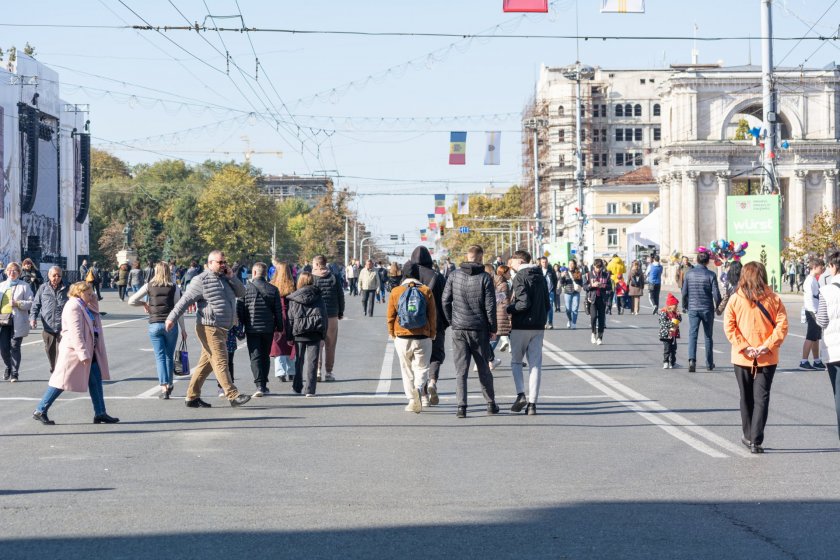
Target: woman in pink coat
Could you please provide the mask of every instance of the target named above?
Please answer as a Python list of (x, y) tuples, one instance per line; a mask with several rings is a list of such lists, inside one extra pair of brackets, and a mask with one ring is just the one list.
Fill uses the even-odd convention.
[(119, 419), (107, 415), (105, 406), (102, 381), (110, 379), (102, 325), (98, 307), (98, 300), (90, 284), (83, 282), (77, 282), (70, 287), (68, 294), (69, 299), (62, 312), (62, 329), (55, 369), (49, 380), (49, 386), (41, 401), (33, 415), (34, 419), (46, 425), (53, 425), (54, 421), (50, 420), (47, 413), (49, 408), (63, 391), (82, 392), (89, 391), (94, 410), (93, 423), (118, 423)]

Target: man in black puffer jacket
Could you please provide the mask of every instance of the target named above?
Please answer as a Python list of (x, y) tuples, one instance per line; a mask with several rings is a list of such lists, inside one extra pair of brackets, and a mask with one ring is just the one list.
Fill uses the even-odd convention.
[(246, 339), (256, 390), (253, 396), (261, 397), (268, 392), (267, 384), (271, 361), (270, 354), (274, 331), (283, 331), (283, 323), (280, 297), (278, 289), (266, 281), (267, 265), (261, 262), (256, 262), (252, 268), (252, 280), (245, 288), (243, 313), (239, 320), (245, 327)]
[[(320, 369), (325, 370), (324, 381), (334, 381), (333, 371), (338, 333), (338, 321), (343, 319), (345, 304), (343, 285), (339, 278), (333, 273), (327, 265), (326, 258), (319, 254), (312, 259), (312, 272), (314, 280), (314, 285), (320, 289), (327, 311), (328, 317), (327, 332), (322, 345), (322, 350), (324, 354), (324, 358), (320, 360)], [(319, 378), (323, 374), (319, 372)]]
[(705, 347), (707, 370), (712, 371), (715, 366), (713, 356), (713, 339), (714, 313), (722, 300), (716, 275), (707, 268), (710, 258), (709, 253), (703, 252), (698, 254), (697, 259), (698, 266), (691, 268), (686, 272), (682, 286), (682, 303), (683, 311), (688, 313), (690, 327), (688, 344), (689, 366), (689, 372), (696, 372), (696, 353), (699, 328), (702, 323), (705, 336)]
[(483, 260), (483, 249), (475, 244), (468, 249), (466, 262), (461, 263), (460, 267), (449, 274), (442, 298), (443, 311), (452, 328), (453, 359), (456, 372), (456, 395), (458, 403), (457, 418), (465, 418), (467, 406), (467, 378), (471, 358), (475, 360), (483, 393), (486, 401), (488, 414), (497, 414), (499, 409), (495, 402), (495, 397), (492, 374), (489, 368), (491, 350), (489, 344), (490, 335), (495, 333), (497, 328), (495, 290), (492, 278), (484, 271)]
[[(443, 312), (437, 312), (436, 336), (433, 341), (430, 361), (429, 380), (423, 394), (429, 401), (429, 405), (437, 405), (439, 401), (436, 385), (439, 378), (439, 370), (445, 358), (445, 330), (449, 325)], [(434, 270), (432, 257), (428, 249), (424, 246), (418, 246), (412, 253), (410, 261), (419, 265), (419, 280), (432, 291), (437, 311), (442, 309), (442, 298), (447, 279), (440, 273)]]
[[(531, 263), (531, 254), (521, 250), (515, 252), (511, 260), (511, 266), (516, 272), (512, 285), (511, 303), (507, 306), (507, 311), (511, 316), (511, 368), (517, 392), (517, 399), (511, 408), (511, 412), (520, 412), (527, 404), (527, 415), (535, 415), (541, 376), (542, 350), (545, 325), (551, 306), (548, 288), (543, 269)], [(529, 387), (527, 399), (525, 394), (522, 365), (523, 357), (527, 357), (529, 368)]]

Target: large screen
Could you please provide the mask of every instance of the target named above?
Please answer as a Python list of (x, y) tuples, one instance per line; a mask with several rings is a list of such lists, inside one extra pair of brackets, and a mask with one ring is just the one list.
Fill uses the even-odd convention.
[[(26, 160), (34, 155), (37, 169), (28, 186), (23, 185), (24, 189), (28, 188), (30, 197), (34, 186), (34, 200), (29, 211), (22, 212), (22, 254), (33, 258), (38, 263), (56, 263), (61, 253), (60, 220), (59, 138), (59, 123), (57, 118), (37, 111), (39, 121), (36, 145), (30, 135), (32, 128), (22, 131), (22, 146), (37, 147), (37, 154), (32, 154), (32, 150), (22, 150), (22, 158)], [(24, 169), (28, 162), (24, 161)]]

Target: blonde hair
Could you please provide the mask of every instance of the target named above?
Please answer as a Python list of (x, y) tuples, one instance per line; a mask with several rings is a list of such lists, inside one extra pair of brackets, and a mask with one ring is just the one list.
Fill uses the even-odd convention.
[(155, 264), (155, 273), (148, 285), (168, 287), (173, 285), (171, 277), (171, 271), (168, 263), (162, 261)]
[(283, 297), (287, 296), (295, 290), (295, 285), (290, 265), (285, 262), (277, 262), (275, 266), (275, 273), (272, 279), (271, 284), (278, 288), (279, 293)]
[(86, 282), (81, 281), (72, 284), (68, 291), (68, 297), (81, 298), (83, 294), (87, 292), (92, 290), (92, 286)]
[(297, 289), (300, 289), (306, 286), (313, 285), (314, 283), (312, 274), (308, 272), (302, 272), (299, 276), (297, 283)]
[(18, 272), (18, 273), (22, 272), (22, 268), (20, 264), (16, 262), (12, 261), (7, 264), (4, 270), (7, 272), (12, 268), (16, 268)]

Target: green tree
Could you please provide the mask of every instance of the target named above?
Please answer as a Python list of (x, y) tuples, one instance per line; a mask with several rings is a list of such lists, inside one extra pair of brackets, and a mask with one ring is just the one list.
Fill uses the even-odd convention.
[(128, 165), (120, 159), (106, 151), (94, 148), (91, 148), (91, 180), (94, 185), (105, 180), (130, 177)]
[(344, 234), (345, 220), (350, 214), (348, 207), (351, 196), (346, 190), (336, 192), (331, 182), (327, 183), (327, 193), (320, 199), (311, 212), (306, 215), (305, 226), (299, 237), (300, 248), (298, 255), (300, 262), (305, 262), (318, 254), (324, 255), (330, 262), (343, 262), (344, 245), (345, 241)]
[(740, 118), (734, 136), (734, 140), (747, 140), (750, 138), (749, 133), (749, 124), (747, 120), (743, 118)]
[[(454, 226), (444, 236), (444, 246), (450, 250), (453, 262), (463, 258), (466, 253), (466, 249), (471, 245), (479, 245), (483, 247), (488, 258), (492, 258), (489, 254), (493, 248), (498, 234), (483, 233), (479, 230), (490, 229), (521, 229), (528, 219), (522, 215), (522, 188), (513, 185), (501, 198), (493, 198), (482, 195), (476, 195), (470, 196), (470, 215), (458, 215), (453, 207)], [(470, 232), (465, 234), (457, 232), (462, 225), (470, 227)], [(522, 223), (499, 220), (514, 220), (522, 218)]]
[(840, 248), (840, 211), (835, 209), (829, 210), (825, 209), (818, 214), (796, 235), (785, 239), (787, 245), (782, 251), (782, 257), (787, 260), (792, 260), (812, 256), (823, 258), (831, 252)]

